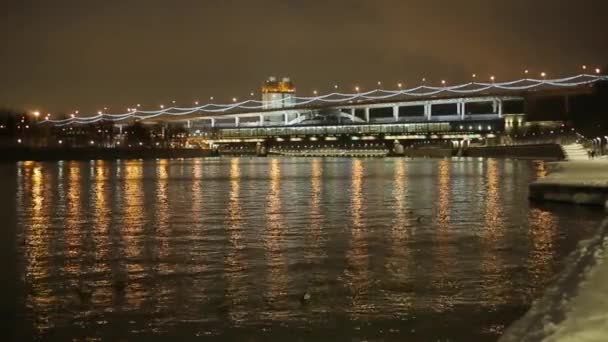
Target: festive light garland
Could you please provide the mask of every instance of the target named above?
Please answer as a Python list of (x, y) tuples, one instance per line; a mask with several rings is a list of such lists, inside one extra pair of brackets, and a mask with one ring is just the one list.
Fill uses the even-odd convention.
[[(513, 81), (492, 83), (474, 82), (451, 86), (443, 86), (439, 87), (423, 85), (408, 89), (400, 90), (389, 90), (377, 89), (365, 92), (349, 93), (333, 93), (311, 97), (300, 97), (294, 96), (271, 101), (249, 100), (227, 104), (218, 104), (210, 103), (193, 107), (170, 107), (159, 110), (133, 110), (129, 112), (120, 114), (101, 113), (90, 116), (73, 116), (67, 119), (53, 120), (48, 118), (40, 123), (49, 123), (59, 126), (69, 125), (74, 123), (83, 124), (95, 123), (103, 120), (117, 122), (133, 118), (142, 120), (155, 118), (161, 116), (183, 116), (198, 113), (225, 113), (235, 110), (253, 110), (264, 109), (282, 104), (288, 100), (296, 102), (293, 106), (283, 108), (296, 108), (316, 102), (332, 104), (344, 103), (346, 105), (355, 100), (384, 100), (400, 96), (422, 97), (427, 96), (432, 96), (443, 93), (450, 94), (469, 94), (480, 93), (495, 89), (500, 90), (510, 90), (517, 91), (530, 90), (544, 86), (561, 87), (559, 88), (573, 87), (592, 84), (601, 81), (608, 81), (608, 76), (601, 75), (581, 74), (579, 75), (556, 79), (532, 79), (528, 78)], [(474, 89), (464, 89), (470, 86)]]

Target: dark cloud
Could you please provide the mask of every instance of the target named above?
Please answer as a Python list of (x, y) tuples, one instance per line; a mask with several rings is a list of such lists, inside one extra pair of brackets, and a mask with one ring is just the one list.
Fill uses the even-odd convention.
[(401, 81), (414, 85), (423, 77), (433, 80), (464, 81), (473, 73), (506, 79), (519, 76), (523, 68), (559, 75), (574, 73), (580, 64), (606, 65), (608, 58), (608, 28), (605, 24), (608, 2), (601, 0), (560, 1), (552, 0), (464, 0), (460, 1), (430, 0), (325, 0), (206, 0), (113, 0), (99, 1), (55, 0), (5, 0), (0, 9), (0, 74), (2, 81), (0, 105), (30, 108), (44, 108), (51, 111), (90, 110), (106, 106), (121, 110), (136, 103), (154, 106), (174, 99), (185, 104), (212, 96), (225, 100), (233, 96), (245, 97), (269, 75), (289, 75), (295, 80), (300, 93), (310, 94), (313, 89), (328, 90), (334, 82), (351, 89), (355, 83), (363, 87), (370, 87), (380, 80), (389, 85)]

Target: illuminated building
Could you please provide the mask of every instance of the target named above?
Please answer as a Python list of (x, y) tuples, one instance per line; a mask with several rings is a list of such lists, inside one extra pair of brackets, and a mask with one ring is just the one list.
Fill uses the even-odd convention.
[(263, 108), (266, 109), (277, 108), (292, 107), (296, 105), (295, 92), (296, 90), (294, 85), (289, 78), (285, 77), (279, 81), (274, 77), (269, 77), (262, 87), (262, 94)]

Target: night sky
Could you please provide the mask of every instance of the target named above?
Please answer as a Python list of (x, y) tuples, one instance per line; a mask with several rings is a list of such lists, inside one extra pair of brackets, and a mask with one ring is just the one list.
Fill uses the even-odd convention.
[(553, 76), (578, 74), (581, 64), (604, 67), (608, 65), (608, 1), (604, 0), (331, 0), (77, 0), (1, 0), (0, 8), (0, 107), (68, 113), (74, 110), (95, 111), (107, 105), (111, 112), (122, 112), (138, 103), (152, 109), (176, 99), (178, 104), (191, 105), (194, 100), (206, 101), (212, 95), (220, 102), (227, 102), (234, 96), (245, 100), (253, 90), (259, 98), (259, 86), (269, 75), (290, 76), (297, 86), (299, 95), (311, 95), (313, 88), (325, 93), (336, 83), (350, 92), (356, 84), (368, 90), (379, 81), (393, 88), (399, 80), (410, 86), (419, 84), (422, 77), (434, 84), (445, 78), (451, 84), (469, 80), (473, 72), (481, 79), (494, 75), (500, 80), (519, 78), (526, 67), (536, 74), (545, 71)]

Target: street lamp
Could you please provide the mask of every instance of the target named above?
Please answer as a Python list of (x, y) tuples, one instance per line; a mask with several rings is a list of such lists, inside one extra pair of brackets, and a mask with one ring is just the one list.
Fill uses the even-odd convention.
[(541, 74), (540, 74), (543, 79), (547, 78), (546, 77), (546, 73), (545, 72), (541, 72)]
[(402, 83), (399, 83), (397, 84), (399, 89), (403, 88), (402, 87)]
[(598, 68), (595, 69), (596, 74), (600, 74), (601, 72), (602, 71)]
[(490, 79), (492, 82), (492, 84), (495, 80), (495, 76), (491, 76)]
[(316, 95), (317, 95), (318, 91), (317, 93), (317, 90), (313, 90), (313, 94)]
[(357, 86), (356, 85), (355, 89), (357, 93), (359, 92), (360, 88)]
[(40, 116), (40, 112), (39, 111), (35, 111), (34, 113), (33, 111), (33, 115), (37, 118)]

